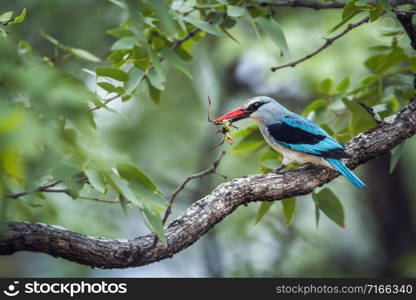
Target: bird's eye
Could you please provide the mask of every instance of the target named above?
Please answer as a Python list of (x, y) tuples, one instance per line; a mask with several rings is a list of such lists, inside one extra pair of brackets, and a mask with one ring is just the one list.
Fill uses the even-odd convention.
[(257, 102), (252, 104), (247, 108), (251, 111), (254, 111), (258, 109), (260, 105), (261, 104)]

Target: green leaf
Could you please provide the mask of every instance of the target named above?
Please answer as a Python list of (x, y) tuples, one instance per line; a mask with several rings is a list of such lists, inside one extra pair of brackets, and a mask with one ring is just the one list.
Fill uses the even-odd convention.
[(117, 194), (119, 195), (117, 196), (120, 202), (120, 204), (124, 213), (126, 214), (128, 213), (127, 206), (128, 202), (126, 198), (121, 194)]
[(339, 28), (341, 27), (354, 17), (356, 15), (361, 12), (364, 7), (365, 6), (357, 6), (355, 5), (357, 1), (358, 0), (350, 0), (344, 7), (342, 14), (342, 21), (333, 27), (327, 33), (331, 33), (335, 31)]
[(319, 123), (319, 126), (323, 128), (329, 135), (333, 136), (334, 134), (334, 132), (330, 126), (329, 128), (329, 125), (325, 123)]
[(157, 210), (162, 214), (167, 206), (167, 203), (166, 199), (162, 196), (160, 192), (156, 192), (149, 189), (146, 185), (141, 182), (137, 180), (134, 180), (130, 182), (129, 186), (136, 196), (147, 206)]
[(128, 181), (137, 180), (141, 182), (147, 186), (150, 189), (155, 192), (160, 192), (156, 185), (151, 178), (142, 171), (136, 167), (130, 164), (126, 163), (118, 163), (117, 165), (117, 169), (119, 173), (122, 178), (127, 180)]
[(315, 202), (318, 205), (320, 210), (330, 219), (338, 225), (343, 228), (345, 228), (345, 219), (344, 210), (342, 204), (336, 195), (328, 188), (324, 188), (318, 193), (313, 193), (312, 196)]
[(64, 184), (69, 191), (70, 196), (75, 200), (79, 197), (79, 193), (83, 187), (85, 183), (81, 183), (75, 180), (70, 180), (66, 182), (64, 182)]
[(404, 49), (398, 47), (394, 47), (391, 52), (387, 54), (381, 53), (371, 56), (365, 60), (364, 65), (372, 72), (376, 74), (382, 74), (389, 69), (402, 63), (407, 59)]
[(352, 12), (350, 16), (349, 16), (345, 19), (333, 27), (328, 31), (328, 33), (332, 33), (334, 32), (345, 24), (356, 15), (362, 11), (360, 10), (354, 10), (356, 11)]
[(358, 0), (349, 0), (344, 7), (343, 11), (342, 12), (342, 19), (346, 19), (349, 15), (357, 9), (355, 5)]
[(165, 73), (162, 67), (159, 56), (158, 55), (155, 51), (152, 46), (148, 45), (147, 49), (148, 51), (148, 53), (154, 67), (155, 67), (157, 75), (158, 75), (161, 81), (165, 81), (166, 77), (165, 78)]
[(237, 138), (244, 137), (258, 130), (258, 125), (256, 124), (252, 124), (240, 129), (239, 129), (230, 135), (234, 138)]
[(310, 113), (313, 112), (317, 112), (324, 109), (326, 106), (327, 105), (325, 100), (321, 99), (318, 99), (314, 101), (302, 112), (302, 116), (306, 116)]
[(122, 87), (117, 87), (112, 84), (108, 82), (98, 82), (97, 85), (104, 89), (106, 91), (110, 93), (116, 93), (120, 95), (121, 95), (125, 92), (124, 91)]
[(96, 72), (97, 76), (106, 77), (107, 77), (123, 82), (127, 80), (128, 78), (128, 74), (125, 72), (119, 69), (111, 68), (96, 68)]
[(110, 29), (106, 31), (106, 33), (116, 38), (121, 39), (126, 37), (130, 37), (135, 35), (134, 31), (131, 30), (126, 28), (113, 28), (115, 29)]
[(390, 159), (389, 172), (392, 173), (396, 167), (405, 149), (406, 141), (403, 142), (390, 151)]
[(220, 26), (220, 28), (227, 36), (238, 44), (240, 44), (240, 42), (227, 30), (224, 26)]
[(240, 17), (246, 14), (246, 9), (242, 7), (230, 5), (227, 8), (227, 12), (228, 16), (233, 17)]
[(274, 202), (270, 201), (263, 201), (260, 206), (256, 216), (255, 223), (256, 226), (262, 219), (269, 210), (271, 206), (272, 206)]
[(296, 207), (296, 198), (294, 197), (290, 197), (292, 198), (288, 198), (281, 200), (281, 202), (283, 207), (283, 211), (286, 225), (290, 225), (294, 215)]
[(79, 58), (94, 62), (101, 62), (101, 59), (97, 57), (91, 53), (85, 50), (77, 48), (70, 48), (67, 50)]
[[(8, 26), (16, 24), (23, 22), (26, 16), (27, 10), (25, 7), (20, 14), (20, 15), (15, 17), (14, 19), (7, 23), (7, 27)], [(1, 15), (0, 18), (1, 20)]]
[(265, 148), (262, 152), (259, 157), (259, 162), (261, 163), (265, 161), (271, 160), (280, 161), (282, 157), (280, 153), (277, 152), (269, 146), (267, 147), (265, 147)]
[(165, 247), (167, 246), (167, 239), (164, 231), (163, 226), (162, 220), (160, 215), (157, 211), (151, 210), (146, 207), (145, 206), (142, 210), (144, 214), (144, 219), (149, 229), (154, 233), (155, 233)]
[(206, 32), (215, 35), (220, 36), (224, 35), (221, 32), (217, 31), (216, 27), (209, 23), (193, 16), (191, 15), (189, 15), (185, 17), (184, 16), (183, 20), (202, 30)]
[(268, 19), (265, 17), (261, 16), (256, 19), (256, 22), (260, 27), (272, 40), (281, 50), (284, 54), (288, 54), (289, 52), (289, 48), (284, 34), (280, 25), (276, 20), (272, 19)]
[(387, 11), (390, 11), (392, 7), (391, 6), (390, 0), (378, 0), (381, 4), (383, 8)]
[(106, 190), (106, 188), (104, 180), (102, 175), (100, 171), (90, 168), (89, 168), (84, 171), (84, 172), (87, 177), (90, 184), (93, 188), (99, 192), (104, 194)]
[(14, 12), (12, 11), (8, 11), (0, 15), (0, 22), (6, 22), (10, 20), (11, 20), (12, 17)]
[(143, 204), (136, 197), (129, 187), (127, 182), (122, 179), (113, 172), (109, 171), (110, 172), (106, 173), (107, 176), (111, 185), (114, 189), (117, 192), (124, 197), (134, 205), (140, 208), (143, 208)]
[(237, 23), (237, 21), (235, 19), (227, 17), (227, 19), (226, 17), (222, 23), (222, 27), (229, 29), (230, 28), (234, 27)]
[(130, 94), (134, 92), (136, 90), (140, 83), (143, 79), (145, 75), (145, 71), (144, 73), (141, 69), (134, 67), (133, 67), (129, 70), (128, 75), (128, 79), (124, 84), (124, 88), (126, 92), (126, 94)]
[(176, 24), (174, 19), (170, 12), (170, 7), (171, 3), (170, 1), (162, 0), (153, 0), (148, 3), (155, 7), (154, 8), (159, 20), (162, 30), (167, 33), (166, 34), (171, 36), (176, 34)]
[(164, 82), (158, 75), (155, 69), (153, 68), (149, 70), (147, 74), (147, 78), (149, 83), (149, 90), (150, 88), (150, 87), (154, 87), (159, 90), (164, 90)]
[(111, 49), (112, 51), (128, 49), (134, 48), (132, 47), (137, 44), (138, 41), (136, 37), (125, 37), (118, 40), (112, 45)]
[(259, 156), (260, 170), (261, 173), (267, 173), (279, 167), (280, 167), (282, 159), (282, 155), (274, 150), (269, 146), (266, 146)]
[(377, 75), (368, 75), (360, 79), (360, 84), (363, 85), (368, 85), (373, 83), (377, 81), (380, 77)]
[(170, 49), (168, 48), (164, 48), (161, 52), (163, 57), (167, 60), (166, 61), (176, 69), (180, 71), (184, 74), (190, 79), (192, 80), (193, 79), (192, 75), (184, 61)]
[(153, 86), (154, 85), (150, 85), (148, 86), (149, 94), (150, 96), (153, 101), (157, 104), (159, 104), (160, 103), (161, 91)]
[(350, 129), (354, 135), (374, 127), (376, 124), (374, 120), (372, 115), (364, 108), (355, 101), (349, 101), (348, 99), (344, 98), (342, 100), (345, 106), (353, 113), (351, 119), (350, 125)]
[(350, 81), (349, 77), (345, 77), (336, 87), (337, 88), (335, 88), (337, 92), (341, 92), (345, 91), (348, 87), (350, 83)]
[(384, 10), (382, 4), (378, 3), (379, 2), (369, 3), (370, 8), (371, 7), (373, 7), (373, 9), (369, 11), (369, 16), (370, 22), (374, 22), (375, 21), (383, 14)]
[(322, 81), (321, 82), (318, 88), (318, 90), (320, 93), (329, 95), (333, 85), (333, 79), (331, 78), (327, 78)]
[(231, 148), (232, 153), (241, 155), (250, 153), (256, 150), (265, 145), (266, 145), (266, 143), (258, 130), (256, 130), (245, 137)]
[(261, 165), (262, 167), (267, 169), (270, 170), (274, 170), (281, 166), (281, 161), (276, 159), (268, 159), (263, 161), (262, 160)]

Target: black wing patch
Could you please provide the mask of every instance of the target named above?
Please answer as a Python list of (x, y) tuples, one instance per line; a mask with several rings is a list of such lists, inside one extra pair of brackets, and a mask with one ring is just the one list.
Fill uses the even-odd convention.
[(333, 149), (326, 151), (321, 151), (321, 156), (325, 158), (333, 158), (338, 159), (347, 158), (351, 158), (353, 157), (344, 151), (346, 150), (339, 148), (335, 149)]
[[(267, 126), (267, 129), (270, 135), (277, 141), (289, 144), (309, 144), (313, 145), (318, 143), (322, 140), (326, 138), (326, 136), (318, 134), (314, 134), (303, 130), (299, 128), (290, 126), (283, 122), (277, 123)], [(331, 150), (327, 152), (331, 152)]]

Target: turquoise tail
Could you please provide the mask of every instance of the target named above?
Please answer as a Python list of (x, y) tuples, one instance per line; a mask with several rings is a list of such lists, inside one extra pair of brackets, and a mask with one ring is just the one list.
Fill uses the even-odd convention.
[(366, 187), (366, 185), (345, 165), (343, 161), (339, 159), (327, 158), (325, 160), (347, 179), (355, 186), (358, 188), (362, 189)]

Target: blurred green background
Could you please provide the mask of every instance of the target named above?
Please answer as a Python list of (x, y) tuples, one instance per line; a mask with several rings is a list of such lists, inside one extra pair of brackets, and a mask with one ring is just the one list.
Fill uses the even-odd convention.
[[(218, 116), (241, 104), (243, 100), (256, 95), (267, 95), (275, 98), (294, 111), (301, 112), (311, 101), (320, 97), (316, 87), (324, 78), (331, 77), (337, 82), (348, 76), (355, 81), (367, 74), (363, 62), (369, 54), (369, 47), (390, 43), (391, 39), (382, 35), (385, 26), (401, 26), (383, 18), (374, 23), (358, 28), (317, 56), (297, 66), (272, 73), (270, 67), (291, 61), (309, 53), (321, 45), (328, 29), (339, 21), (340, 10), (315, 11), (299, 8), (283, 8), (276, 11), (291, 50), (290, 57), (283, 59), (270, 39), (257, 37), (249, 25), (243, 22), (231, 30), (239, 44), (230, 39), (208, 37), (198, 43), (193, 51), (194, 60), (189, 63), (194, 81), (171, 69), (168, 74), (166, 88), (162, 95), (160, 104), (156, 104), (143, 94), (128, 102), (114, 101), (110, 105), (118, 114), (102, 110), (95, 112), (98, 131), (102, 143), (118, 156), (127, 157), (153, 178), (164, 193), (168, 196), (186, 176), (209, 167), (221, 149), (230, 148), (226, 144), (213, 151), (207, 149), (221, 140), (215, 134), (215, 127), (206, 121), (208, 94), (214, 102), (213, 113)], [(298, 197), (296, 214), (290, 226), (285, 226), (279, 202), (273, 204), (270, 212), (258, 225), (253, 226), (259, 203), (239, 208), (193, 245), (170, 259), (139, 268), (108, 270), (94, 269), (42, 254), (24, 253), (0, 257), (0, 276), (109, 276), (132, 277), (203, 277), (222, 276), (226, 277), (331, 276), (416, 276), (416, 188), (413, 181), (416, 176), (416, 141), (413, 137), (406, 144), (402, 157), (393, 173), (389, 173), (389, 153), (357, 169), (358, 173), (369, 186), (365, 191), (357, 191), (341, 177), (328, 184), (335, 189), (345, 208), (347, 228), (341, 229), (322, 215), (320, 225), (316, 228), (314, 204), (310, 196)], [(52, 56), (54, 47), (40, 35), (38, 31), (44, 31), (65, 44), (88, 50), (101, 58), (105, 58), (114, 39), (104, 32), (121, 22), (123, 11), (109, 1), (55, 0), (1, 0), (0, 11), (28, 9), (26, 21), (13, 29), (12, 38), (29, 42), (38, 56)], [(72, 199), (65, 195), (48, 195), (48, 203), (38, 208), (31, 208), (19, 203), (19, 199), (8, 202), (9, 219), (55, 224), (88, 235), (122, 239), (131, 238), (148, 233), (140, 217), (132, 211), (126, 215), (119, 206)], [(258, 152), (247, 155), (227, 154), (218, 171), (230, 178), (258, 173)], [(207, 194), (223, 180), (214, 175), (191, 183), (177, 200), (172, 218), (180, 214), (194, 201)], [(82, 68), (93, 68), (95, 64), (72, 58), (58, 65), (92, 88), (94, 82)], [(409, 43), (404, 37), (399, 43)]]

